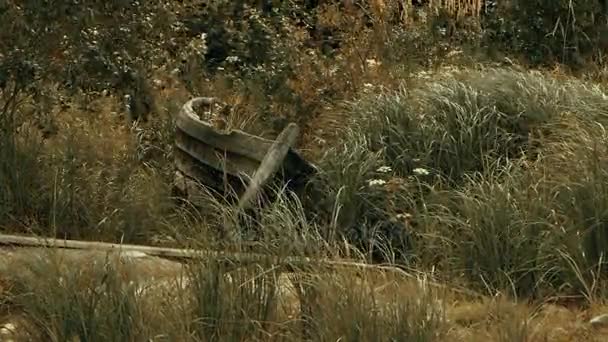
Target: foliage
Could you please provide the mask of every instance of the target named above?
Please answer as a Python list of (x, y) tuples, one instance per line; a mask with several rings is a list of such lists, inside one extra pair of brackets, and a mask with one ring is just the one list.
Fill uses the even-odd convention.
[(498, 43), (501, 49), (517, 54), (521, 54), (533, 64), (545, 64), (562, 63), (579, 69), (584, 67), (586, 60), (593, 59), (598, 62), (605, 63), (604, 56), (608, 47), (606, 39), (606, 30), (607, 10), (606, 3), (602, 1), (590, 0), (581, 1), (509, 0), (507, 1), (496, 1), (498, 8), (487, 18), (486, 31), (486, 37), (488, 42)]
[[(607, 95), (600, 85), (555, 72), (522, 72), (520, 67), (498, 68), (491, 57), (503, 55), (548, 67), (560, 62), (597, 76), (605, 65), (605, 10), (598, 1), (502, 1), (490, 12), (480, 11), (481, 1), (468, 2), (464, 10), (456, 0), (413, 7), (408, 0), (364, 1), (359, 8), (342, 1), (284, 1), (132, 2), (64, 1), (6, 1), (0, 5), (0, 227), (6, 232), (30, 232), (71, 238), (154, 243), (264, 252), (279, 258), (295, 254), (313, 259), (341, 256), (399, 264), (477, 290), (537, 299), (550, 295), (581, 295), (590, 303), (605, 294), (608, 195), (605, 127), (608, 116)], [(299, 316), (281, 320), (272, 312), (282, 274), (267, 264), (236, 271), (221, 260), (192, 265), (180, 303), (162, 303), (161, 310), (149, 309), (136, 284), (124, 285), (108, 267), (69, 272), (48, 263), (24, 266), (29, 272), (17, 272), (12, 300), (52, 340), (65, 340), (77, 335), (83, 340), (141, 340), (164, 334), (173, 340), (244, 339), (292, 340), (321, 338), (359, 340), (377, 339), (431, 341), (446, 337), (445, 323), (427, 292), (416, 302), (396, 292), (388, 300), (396, 305), (382, 308), (370, 280), (306, 268), (306, 277), (294, 280), (300, 305)], [(173, 116), (185, 100), (197, 95), (217, 97), (228, 104), (228, 126), (272, 138), (290, 121), (299, 123), (303, 133), (298, 148), (322, 170), (311, 185), (323, 198), (300, 198), (282, 189), (273, 189), (274, 198), (245, 219), (223, 199), (206, 194), (202, 209), (171, 198)], [(526, 339), (527, 326), (511, 320), (499, 329), (503, 339)]]

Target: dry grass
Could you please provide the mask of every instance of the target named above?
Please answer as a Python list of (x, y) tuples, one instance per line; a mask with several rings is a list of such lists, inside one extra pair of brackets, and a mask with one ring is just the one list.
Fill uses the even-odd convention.
[[(145, 257), (118, 260), (100, 255), (41, 254), (12, 259), (18, 252), (2, 252), (2, 260), (12, 260), (0, 268), (0, 300), (4, 321), (40, 340), (60, 341), (331, 340), (374, 341), (605, 341), (608, 332), (591, 328), (587, 320), (606, 311), (605, 294), (606, 211), (608, 207), (605, 133), (608, 115), (603, 88), (562, 73), (531, 73), (510, 69), (467, 66), (444, 70), (438, 66), (475, 59), (421, 31), (408, 30), (417, 24), (409, 0), (368, 1), (368, 15), (328, 5), (317, 15), (320, 24), (339, 29), (340, 49), (327, 54), (306, 45), (307, 31), (293, 24), (284, 24), (291, 38), (274, 42), (272, 60), (251, 70), (223, 64), (224, 72), (190, 74), (190, 91), (165, 68), (152, 74), (154, 106), (149, 122), (130, 125), (119, 97), (75, 94), (49, 112), (51, 135), (30, 119), (39, 103), (28, 97), (16, 113), (25, 123), (14, 136), (0, 136), (0, 226), (4, 232), (36, 233), (63, 237), (240, 250), (253, 246), (217, 237), (226, 220), (235, 221), (235, 209), (210, 195), (203, 210), (176, 201), (171, 195), (173, 116), (191, 96), (214, 96), (231, 106), (226, 125), (271, 138), (290, 120), (304, 127), (298, 148), (322, 169), (320, 179), (330, 217), (311, 217), (304, 203), (283, 192), (263, 209), (256, 224), (264, 228), (254, 248), (270, 254), (336, 258), (347, 255), (363, 262), (380, 259), (400, 262), (415, 278), (378, 269), (329, 271), (311, 266), (288, 274), (269, 263), (243, 266), (213, 260), (184, 266)], [(431, 1), (431, 6), (456, 19), (481, 15), (482, 1)], [(57, 99), (63, 93), (54, 86), (45, 85)]]
[[(263, 340), (267, 341), (302, 340), (306, 337), (315, 340), (351, 339), (365, 341), (375, 340), (440, 341), (601, 341), (608, 336), (608, 332), (591, 328), (587, 322), (593, 316), (606, 311), (607, 307), (598, 303), (587, 309), (574, 309), (549, 303), (534, 305), (515, 302), (502, 296), (490, 297), (472, 297), (448, 290), (438, 290), (427, 285), (424, 277), (413, 279), (382, 270), (344, 271), (320, 275), (281, 273), (263, 264), (232, 270), (214, 263), (193, 264), (185, 269), (180, 265), (143, 256), (106, 257), (102, 254), (73, 252), (56, 253), (17, 251), (10, 254), (11, 266), (2, 270), (3, 278), (8, 279), (10, 307), (2, 322), (3, 326), (14, 326), (18, 336), (36, 336), (41, 339), (59, 341), (78, 336), (77, 340), (104, 340), (110, 338), (123, 341), (145, 340)], [(84, 257), (90, 262), (87, 269), (80, 269)], [(88, 310), (94, 310), (97, 314), (91, 315)]]
[[(198, 284), (154, 295), (142, 295), (137, 288), (150, 283), (148, 275), (133, 278), (123, 265), (90, 269), (72, 274), (84, 258), (67, 268), (59, 267), (55, 257), (24, 264), (14, 263), (8, 269), (7, 320), (47, 340), (64, 340), (76, 334), (87, 340), (135, 340), (154, 337), (159, 340), (172, 340), (243, 339), (248, 335), (260, 340), (302, 340), (307, 336), (320, 341), (320, 336), (367, 341), (379, 338), (424, 341), (448, 340), (453, 341), (599, 341), (606, 337), (603, 331), (594, 330), (587, 323), (591, 317), (606, 310), (600, 299), (603, 288), (582, 259), (573, 258), (561, 264), (569, 282), (578, 279), (580, 283), (567, 283), (572, 288), (581, 289), (590, 303), (588, 307), (566, 306), (535, 301), (531, 304), (502, 295), (474, 298), (425, 286), (421, 283), (378, 271), (319, 274), (313, 269), (302, 275), (288, 275), (295, 282), (286, 284), (286, 276), (269, 265), (253, 267), (236, 277), (238, 283), (218, 281), (217, 276), (234, 273), (211, 263), (194, 267), (186, 276), (190, 284)], [(140, 239), (149, 241), (156, 235), (178, 239), (180, 243), (208, 245), (212, 238), (209, 230), (231, 212), (219, 201), (206, 216), (216, 218), (202, 223), (195, 212), (188, 216), (165, 201), (169, 190), (162, 157), (156, 166), (136, 160), (137, 142), (132, 132), (124, 126), (116, 99), (109, 97), (93, 102), (89, 113), (71, 108), (57, 117), (58, 134), (44, 140), (40, 157), (53, 165), (74, 167), (70, 179), (62, 179), (66, 168), (39, 174), (54, 180), (54, 209), (64, 204), (64, 213), (79, 216), (51, 216), (58, 231), (75, 217), (94, 222), (98, 230), (73, 230), (69, 235), (118, 241), (123, 235), (137, 241), (137, 232), (145, 233)], [(542, 140), (543, 158), (528, 167), (530, 177), (538, 177), (548, 184), (573, 184), (586, 168), (572, 168), (582, 160), (593, 161), (594, 154), (584, 148), (597, 139), (599, 132), (583, 114), (603, 120), (604, 112), (596, 101), (602, 94), (567, 78), (561, 80), (502, 71), (480, 72), (479, 77), (469, 70), (465, 76), (448, 74), (426, 75), (437, 82), (428, 86), (433, 96), (426, 99), (419, 92), (417, 99), (431, 108), (453, 101), (470, 105), (466, 83), (491, 82), (491, 76), (505, 88), (495, 88), (508, 102), (510, 89), (507, 81), (512, 77), (524, 83), (535, 99), (550, 106), (578, 107), (578, 112), (564, 111), (545, 129), (552, 134)], [(491, 260), (488, 251), (499, 242), (514, 253), (528, 253), (529, 249), (498, 239), (502, 235), (473, 230), (456, 236), (432, 224), (459, 224), (456, 217), (433, 223), (431, 214), (425, 226), (418, 226), (431, 244), (418, 244), (422, 265), (447, 265), (436, 259), (441, 255), (451, 262), (462, 256), (486, 255), (484, 261), (500, 263), (501, 254)], [(264, 211), (263, 222), (267, 232), (262, 248), (269, 252), (290, 254), (327, 253), (318, 250), (323, 241), (314, 233), (325, 228), (307, 220), (299, 207), (288, 201), (278, 202)], [(480, 214), (500, 221), (501, 217), (500, 196), (522, 196), (516, 182), (506, 187), (490, 177), (482, 182), (474, 182), (458, 194), (467, 206), (459, 208), (469, 219), (468, 228), (483, 228)], [(393, 115), (403, 115), (404, 110), (390, 107), (406, 103), (387, 94), (378, 102), (360, 102), (356, 111), (347, 105), (334, 105), (320, 115), (319, 130), (315, 135), (321, 138), (333, 119), (335, 129), (326, 133), (351, 145), (354, 136), (344, 135), (344, 118), (392, 108)], [(182, 89), (159, 89), (160, 113), (169, 113), (178, 107), (170, 101), (175, 96), (187, 97)], [(118, 306), (128, 311), (114, 320), (103, 320), (104, 314), (85, 315), (92, 300), (99, 303), (95, 310), (113, 310)], [(471, 238), (480, 250), (459, 250), (441, 240), (441, 234), (453, 240)], [(123, 275), (106, 294), (85, 292), (100, 285), (100, 279), (111, 278), (114, 271)], [(507, 290), (509, 276), (502, 278), (491, 271), (498, 264), (489, 264), (486, 275), (497, 276), (491, 290)], [(469, 287), (480, 279), (456, 277), (457, 272), (440, 274), (440, 278)], [(387, 210), (400, 209), (402, 197), (390, 195), (380, 199)], [(478, 151), (463, 143), (456, 151), (471, 161)], [(152, 282), (173, 284), (182, 274), (177, 271)], [(454, 164), (440, 161), (442, 157), (422, 166), (432, 170)], [(127, 173), (126, 188), (111, 185), (122, 173)], [(159, 277), (159, 264), (146, 266), (149, 273)], [(234, 121), (246, 126), (247, 119), (236, 112)], [(151, 127), (166, 127), (158, 118), (147, 124)], [(69, 203), (66, 190), (78, 189)], [(375, 126), (369, 133), (381, 132), (383, 126)], [(69, 157), (77, 159), (77, 164), (64, 163)], [(543, 99), (562, 98), (563, 104)], [(483, 202), (472, 201), (478, 196), (487, 196)], [(444, 202), (432, 203), (429, 197), (427, 204), (430, 208)], [(424, 136), (439, 144), (440, 137)], [(127, 227), (132, 227), (134, 236), (125, 234)], [(311, 144), (318, 159), (323, 155)], [(461, 128), (455, 128), (450, 134), (461, 134)], [(416, 137), (396, 131), (389, 134)], [(363, 101), (375, 97), (370, 91)], [(343, 151), (356, 151), (355, 144)], [(469, 112), (461, 108), (459, 118)], [(214, 316), (216, 321), (200, 323)], [(362, 159), (351, 165), (363, 166)], [(239, 96), (231, 99), (238, 106)], [(475, 105), (484, 105), (479, 97)]]
[(471, 16), (478, 17), (482, 14), (482, 10), (484, 5), (484, 0), (431, 0), (429, 4), (431, 7), (437, 10), (445, 10), (449, 13), (453, 15), (457, 18), (461, 18), (467, 16)]

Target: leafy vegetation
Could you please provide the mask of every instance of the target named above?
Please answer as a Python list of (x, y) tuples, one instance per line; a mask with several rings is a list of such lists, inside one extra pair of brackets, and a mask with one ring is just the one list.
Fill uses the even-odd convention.
[[(605, 295), (608, 193), (606, 60), (606, 1), (398, 1), (189, 1), (162, 3), (123, 1), (65, 1), (5, 1), (0, 7), (0, 226), (5, 233), (29, 233), (67, 238), (266, 253), (269, 261), (237, 266), (221, 258), (192, 262), (162, 290), (147, 291), (145, 282), (109, 260), (88, 268), (64, 269), (58, 256), (10, 265), (7, 291), (0, 285), (3, 313), (22, 316), (32, 336), (49, 341), (236, 340), (530, 341), (553, 339), (546, 320), (515, 301), (542, 303), (551, 298), (570, 297), (580, 309), (600, 305)], [(272, 139), (289, 122), (297, 122), (303, 131), (297, 148), (321, 170), (310, 185), (323, 191), (312, 199), (278, 188), (273, 199), (246, 223), (229, 201), (202, 190), (202, 207), (183, 202), (172, 193), (174, 115), (188, 98), (213, 95), (228, 105), (226, 125)], [(341, 260), (347, 258), (373, 268), (326, 271), (313, 260)], [(311, 258), (310, 265), (279, 269), (273, 261), (294, 256)], [(573, 328), (570, 337), (582, 341), (590, 334)], [(468, 302), (465, 318), (456, 303)], [(449, 285), (447, 290), (437, 290), (437, 281)], [(389, 272), (377, 263), (394, 265)]]

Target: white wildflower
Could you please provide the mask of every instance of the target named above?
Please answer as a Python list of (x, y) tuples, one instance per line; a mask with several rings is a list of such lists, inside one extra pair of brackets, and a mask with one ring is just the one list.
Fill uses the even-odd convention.
[(426, 11), (422, 9), (419, 9), (415, 12), (417, 12), (418, 18), (419, 19), (421, 23), (426, 23), (428, 18)]
[(422, 71), (416, 74), (417, 79), (418, 78), (423, 79), (430, 79), (431, 77), (430, 73), (429, 73), (425, 71)]
[(457, 55), (461, 55), (463, 52), (462, 50), (456, 49), (454, 50), (452, 50), (446, 54), (447, 59), (448, 58), (453, 57)]
[(380, 179), (372, 179), (368, 181), (368, 185), (371, 186), (381, 186), (387, 183), (385, 182), (387, 181)]
[(396, 215), (396, 218), (400, 220), (408, 220), (412, 218), (413, 216), (412, 214), (406, 213), (401, 213)]
[(382, 63), (374, 59), (367, 59), (366, 62), (368, 67), (376, 67), (380, 65)]
[(228, 56), (226, 59), (227, 62), (230, 63), (235, 63), (239, 61), (240, 60), (238, 56)]
[(383, 166), (379, 167), (376, 171), (382, 173), (388, 173), (392, 171), (392, 168), (389, 166)]
[(421, 168), (416, 168), (414, 169), (413, 170), (414, 174), (421, 176), (424, 176), (429, 175), (429, 171), (427, 169)]

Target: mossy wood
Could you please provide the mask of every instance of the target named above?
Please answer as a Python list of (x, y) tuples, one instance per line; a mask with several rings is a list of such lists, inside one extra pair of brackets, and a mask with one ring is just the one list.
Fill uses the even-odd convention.
[[(232, 193), (238, 195), (240, 208), (246, 208), (267, 184), (277, 179), (282, 182), (288, 182), (288, 187), (301, 188), (315, 171), (314, 166), (301, 157), (293, 148), (298, 132), (297, 124), (289, 124), (276, 140), (270, 140), (238, 130), (220, 131), (198, 116), (197, 110), (205, 106), (212, 106), (217, 102), (214, 98), (197, 97), (184, 104), (176, 119), (176, 149), (175, 162), (177, 170), (183, 180), (193, 185), (193, 181), (225, 194)], [(179, 190), (188, 193), (187, 186), (178, 186)]]

